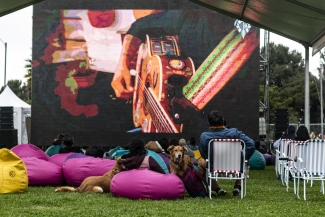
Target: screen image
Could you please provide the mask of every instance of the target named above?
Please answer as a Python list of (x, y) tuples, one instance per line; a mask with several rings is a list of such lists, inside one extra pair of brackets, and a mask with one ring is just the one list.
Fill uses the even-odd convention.
[(221, 111), (230, 127), (235, 127), (254, 139), (258, 137), (259, 56), (259, 29), (246, 23), (207, 9), (111, 9), (92, 10), (80, 9), (48, 9), (42, 4), (34, 9), (33, 34), (32, 143), (39, 146), (49, 145), (58, 133), (69, 133), (74, 136), (77, 144), (81, 146), (123, 146), (134, 136), (144, 137), (147, 141), (162, 138), (183, 138), (198, 137), (204, 131), (208, 130), (207, 114), (214, 109)]

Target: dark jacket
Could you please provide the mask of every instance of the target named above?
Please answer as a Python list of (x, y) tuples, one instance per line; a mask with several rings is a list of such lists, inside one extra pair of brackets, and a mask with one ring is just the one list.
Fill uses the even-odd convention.
[(77, 153), (83, 153), (83, 151), (79, 148), (81, 147), (75, 147), (65, 146), (65, 147), (60, 149), (59, 152), (60, 153), (68, 153), (72, 152)]
[(296, 139), (296, 135), (294, 134), (284, 134), (286, 135), (282, 135), (281, 138), (282, 139), (288, 139), (295, 140)]
[(130, 157), (126, 156), (122, 156), (122, 165), (124, 166), (124, 170), (140, 169), (144, 169), (147, 168), (153, 171), (164, 174), (166, 173), (164, 171), (160, 166), (151, 156), (141, 155), (137, 155), (135, 156)]

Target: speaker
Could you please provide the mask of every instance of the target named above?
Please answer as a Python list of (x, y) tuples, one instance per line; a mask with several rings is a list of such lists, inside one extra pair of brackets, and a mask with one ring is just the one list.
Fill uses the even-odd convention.
[(275, 117), (274, 132), (275, 132), (274, 136), (275, 136), (274, 140), (275, 140), (279, 139), (282, 135), (284, 131), (285, 133), (289, 125), (289, 110), (287, 109), (275, 109)]
[(2, 147), (10, 149), (15, 146), (18, 145), (18, 136), (17, 129), (7, 129), (5, 130), (0, 130), (0, 147)]
[(13, 107), (0, 107), (0, 130), (10, 129), (14, 129), (14, 120), (13, 122), (14, 111)]

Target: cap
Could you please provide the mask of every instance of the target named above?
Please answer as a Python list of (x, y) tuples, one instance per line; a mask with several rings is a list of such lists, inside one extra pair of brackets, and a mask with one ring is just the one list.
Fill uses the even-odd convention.
[(179, 140), (179, 145), (186, 145), (186, 140), (182, 138), (182, 139)]

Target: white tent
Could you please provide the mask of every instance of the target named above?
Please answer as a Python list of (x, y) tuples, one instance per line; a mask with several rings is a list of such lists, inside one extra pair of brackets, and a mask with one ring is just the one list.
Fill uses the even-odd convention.
[(28, 142), (28, 138), (26, 126), (26, 117), (31, 117), (31, 106), (22, 100), (18, 97), (16, 95), (9, 87), (8, 85), (0, 95), (0, 107), (5, 107), (9, 106), (14, 108), (14, 128), (17, 129), (18, 135), (18, 144), (27, 144)]

